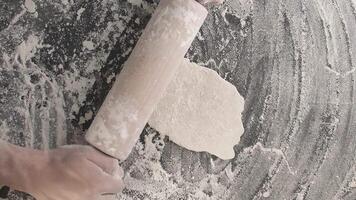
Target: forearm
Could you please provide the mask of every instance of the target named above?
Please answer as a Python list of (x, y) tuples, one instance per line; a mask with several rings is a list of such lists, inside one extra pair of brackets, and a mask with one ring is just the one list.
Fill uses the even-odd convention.
[(26, 191), (28, 187), (31, 183), (31, 180), (35, 173), (39, 171), (41, 166), (43, 162), (44, 157), (40, 151), (19, 147), (5, 142), (0, 140), (0, 185), (6, 185), (18, 190), (22, 191)]

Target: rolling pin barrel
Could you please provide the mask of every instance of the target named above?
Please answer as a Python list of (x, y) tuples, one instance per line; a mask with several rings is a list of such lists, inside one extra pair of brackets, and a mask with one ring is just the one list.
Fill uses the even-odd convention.
[(176, 72), (191, 44), (203, 23), (208, 13), (204, 6), (193, 0), (161, 0), (161, 1), (126, 63), (100, 109), (86, 135), (86, 140), (91, 144), (107, 154), (122, 160), (126, 159), (130, 153), (155, 108)]

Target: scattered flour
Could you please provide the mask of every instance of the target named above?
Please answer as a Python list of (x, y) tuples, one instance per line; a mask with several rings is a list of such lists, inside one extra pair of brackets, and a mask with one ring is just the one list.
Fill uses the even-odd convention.
[(152, 13), (154, 11), (154, 7), (152, 7), (152, 5), (147, 3), (147, 2), (140, 0), (129, 0), (127, 1), (133, 5), (140, 7), (141, 7), (148, 12)]
[(69, 4), (69, 1), (67, 0), (62, 0), (62, 2), (61, 0), (62, 4), (67, 5)]
[[(241, 19), (246, 19), (249, 15), (250, 14), (252, 9), (253, 9), (253, 1), (251, 0), (236, 0), (232, 1), (226, 1), (226, 4), (225, 2), (224, 7), (228, 7), (231, 9), (225, 10), (224, 9), (225, 13), (222, 13), (222, 16), (225, 18), (226, 11), (227, 11), (231, 14)], [(226, 22), (226, 19), (224, 19), (225, 20)]]
[[(153, 129), (148, 127), (145, 131), (149, 134), (144, 136), (144, 143), (138, 142), (134, 149), (138, 154), (133, 163), (126, 169), (124, 178), (125, 188), (128, 190), (137, 192), (147, 194), (146, 199), (180, 199), (213, 200), (228, 199), (228, 190), (219, 180), (224, 171), (217, 174), (213, 174), (195, 183), (188, 182), (183, 179), (182, 175), (184, 168), (179, 171), (175, 175), (167, 173), (163, 168), (161, 164), (162, 149), (164, 148), (164, 142), (163, 137), (158, 137), (158, 133)], [(116, 199), (132, 199), (130, 196), (124, 193), (117, 194)], [(208, 195), (205, 191), (210, 191), (212, 195)], [(177, 163), (171, 163), (174, 165)]]
[(5, 121), (1, 121), (0, 124), (0, 140), (8, 141), (6, 140), (8, 139), (4, 137), (6, 137), (6, 133), (10, 131), (10, 130)]
[[(73, 99), (77, 99), (77, 102), (73, 105), (71, 109), (71, 113), (78, 113), (79, 109), (82, 104), (86, 99), (86, 95), (88, 90), (92, 87), (95, 81), (95, 78), (91, 78), (81, 77), (80, 79), (76, 79), (76, 77), (78, 77), (80, 72), (74, 67), (71, 68), (75, 71), (74, 72), (70, 72), (66, 71), (63, 76), (64, 76), (65, 84), (65, 90), (70, 91), (70, 92), (78, 95), (77, 97), (73, 97)], [(70, 116), (74, 119), (76, 117), (72, 116)]]
[(265, 198), (266, 198), (270, 197), (271, 193), (270, 195), (270, 191), (265, 191), (267, 192), (264, 192), (262, 196)]
[(143, 2), (141, 1), (143, 0), (129, 0), (127, 1), (133, 5), (140, 6), (141, 6)]
[(113, 72), (113, 74), (109, 75), (106, 80), (106, 81), (108, 84), (112, 82), (112, 81), (115, 77), (116, 76)]
[(80, 119), (79, 124), (83, 124), (92, 119), (93, 117), (93, 112), (90, 110), (89, 112), (85, 113), (85, 115), (80, 117)]
[(354, 180), (349, 183), (351, 184), (349, 184), (351, 188), (356, 188), (356, 177), (354, 177)]
[(5, 29), (7, 30), (17, 23), (21, 18), (27, 11), (25, 8), (23, 8), (20, 13), (16, 14), (11, 20), (9, 26)]
[(24, 4), (28, 12), (33, 13), (37, 12), (36, 11), (36, 4), (32, 1), (34, 0), (25, 0), (25, 3)]
[(91, 41), (85, 40), (87, 41), (83, 41), (83, 49), (86, 50), (84, 49), (90, 50), (90, 51), (95, 49), (95, 46), (93, 42)]
[(85, 10), (85, 8), (80, 8), (77, 12), (77, 20), (80, 20), (82, 14)]
[(16, 49), (16, 57), (19, 58), (21, 63), (24, 64), (31, 58), (33, 57), (34, 53), (35, 53), (40, 41), (38, 37), (34, 35), (30, 35), (27, 40), (28, 41), (23, 41)]

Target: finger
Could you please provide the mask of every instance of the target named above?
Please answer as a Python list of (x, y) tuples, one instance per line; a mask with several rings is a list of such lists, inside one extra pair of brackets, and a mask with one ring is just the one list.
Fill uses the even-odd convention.
[(122, 179), (124, 176), (124, 170), (118, 165), (116, 165), (115, 169), (114, 169), (112, 174), (111, 175), (117, 178), (118, 178)]
[(79, 145), (64, 145), (62, 146), (61, 146), (57, 149), (65, 149), (78, 150), (82, 150), (84, 146), (84, 148), (87, 146)]
[(111, 175), (103, 171), (94, 163), (88, 160), (88, 170), (89, 168), (92, 173), (91, 178), (92, 185), (96, 188), (92, 188), (98, 193), (101, 194), (114, 193), (118, 193), (122, 191), (123, 187), (123, 182), (121, 178), (123, 174), (123, 169), (122, 171), (121, 167), (117, 167), (114, 171), (114, 175)]
[(124, 186), (122, 179), (114, 176), (106, 175), (102, 177), (102, 187), (98, 189), (101, 194), (112, 194), (119, 193), (123, 190)]
[(86, 200), (90, 199), (95, 200), (102, 200), (101, 196), (102, 195), (98, 194), (97, 195), (89, 197), (86, 198)]
[(92, 147), (90, 147), (88, 146), (87, 150), (85, 154), (86, 158), (101, 168), (102, 170), (111, 175), (113, 175), (113, 173), (117, 166), (119, 166), (119, 164), (118, 160), (115, 159), (104, 154), (97, 150)]
[(97, 200), (115, 200), (118, 198), (114, 195), (110, 194), (103, 194), (105, 195), (101, 195), (101, 197)]

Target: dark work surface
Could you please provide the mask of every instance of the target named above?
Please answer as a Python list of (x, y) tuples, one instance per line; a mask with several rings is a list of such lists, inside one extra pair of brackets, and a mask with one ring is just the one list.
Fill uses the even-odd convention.
[[(190, 60), (217, 71), (221, 76), (234, 85), (245, 99), (245, 109), (243, 113), (244, 134), (236, 148), (236, 157), (226, 162), (204, 152), (198, 153), (187, 150), (171, 142), (149, 127), (146, 128), (131, 155), (124, 163), (126, 189), (116, 198), (121, 199), (224, 199), (241, 200), (272, 199), (309, 200), (356, 199), (356, 110), (355, 106), (356, 20), (356, 2), (352, 0), (315, 0), (311, 1), (297, 0), (229, 0), (221, 7), (210, 8), (210, 14), (187, 55)], [(39, 149), (52, 148), (65, 144), (82, 143), (82, 137), (114, 81), (114, 75), (119, 73), (157, 4), (154, 0), (137, 1), (111, 0), (62, 0), (45, 1), (35, 0), (36, 13), (28, 12), (21, 1), (0, 0), (0, 106), (0, 128), (1, 138), (15, 144)], [(10, 190), (9, 199), (28, 199), (25, 195)]]

